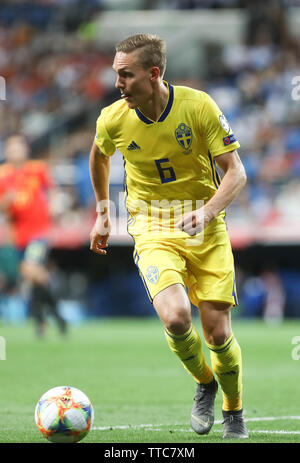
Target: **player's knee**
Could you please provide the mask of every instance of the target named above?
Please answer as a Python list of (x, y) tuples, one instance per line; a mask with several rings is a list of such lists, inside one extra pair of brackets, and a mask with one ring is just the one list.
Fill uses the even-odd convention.
[(175, 335), (180, 335), (186, 333), (189, 329), (191, 325), (191, 316), (189, 310), (185, 307), (178, 307), (174, 310), (170, 311), (165, 315), (164, 322), (166, 329), (171, 333)]
[(212, 345), (219, 346), (223, 345), (231, 335), (231, 327), (230, 306), (227, 304), (218, 304), (209, 302), (201, 305), (201, 317), (203, 329), (204, 336), (207, 343)]
[(182, 319), (173, 317), (174, 318), (169, 319), (165, 322), (165, 326), (167, 330), (171, 333), (175, 335), (180, 335), (185, 333), (189, 330), (190, 324), (183, 320)]
[(185, 292), (180, 286), (178, 287), (174, 286), (158, 294), (154, 300), (154, 306), (166, 329), (171, 333), (175, 335), (180, 335), (186, 333), (189, 329), (191, 325), (191, 307), (190, 302)]
[(213, 329), (208, 333), (206, 335), (206, 340), (209, 344), (217, 346), (220, 346), (224, 344), (229, 337), (230, 337), (231, 333), (229, 330), (224, 327), (224, 328)]

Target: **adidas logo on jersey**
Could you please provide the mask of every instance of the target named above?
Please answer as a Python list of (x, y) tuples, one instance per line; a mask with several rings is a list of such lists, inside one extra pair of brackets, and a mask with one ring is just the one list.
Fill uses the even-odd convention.
[(137, 150), (141, 148), (133, 141), (132, 141), (127, 148), (127, 150)]

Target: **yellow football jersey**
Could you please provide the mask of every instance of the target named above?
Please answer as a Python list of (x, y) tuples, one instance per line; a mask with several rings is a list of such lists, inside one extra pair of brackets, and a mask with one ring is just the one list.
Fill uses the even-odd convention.
[[(163, 232), (170, 236), (188, 236), (183, 232), (173, 227), (182, 214), (200, 207), (214, 195), (220, 183), (220, 179), (216, 167), (214, 158), (219, 155), (236, 149), (240, 146), (233, 133), (230, 126), (218, 106), (207, 93), (182, 86), (173, 86), (165, 81), (169, 91), (168, 101), (162, 113), (157, 121), (153, 121), (145, 116), (139, 109), (129, 109), (125, 101), (121, 99), (102, 110), (97, 122), (95, 142), (104, 155), (111, 156), (118, 149), (124, 157), (126, 206), (129, 213), (128, 230), (131, 235), (139, 235), (149, 232)], [(213, 233), (218, 230), (226, 230), (224, 210), (207, 226), (206, 233)]]

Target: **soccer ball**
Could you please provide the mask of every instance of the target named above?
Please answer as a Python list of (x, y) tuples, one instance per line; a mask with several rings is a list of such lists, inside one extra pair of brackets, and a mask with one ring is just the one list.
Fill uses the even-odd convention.
[(77, 388), (68, 386), (59, 386), (51, 389), (44, 393), (38, 402), (35, 409), (35, 421), (38, 428), (45, 438), (54, 443), (73, 443), (82, 440), (88, 433), (93, 423), (94, 417), (93, 407), (87, 396)]

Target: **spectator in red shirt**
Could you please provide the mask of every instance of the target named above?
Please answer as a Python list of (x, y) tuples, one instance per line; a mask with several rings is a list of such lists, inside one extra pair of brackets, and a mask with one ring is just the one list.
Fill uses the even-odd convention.
[(47, 194), (53, 183), (46, 162), (29, 159), (30, 148), (25, 137), (19, 134), (15, 134), (8, 137), (5, 143), (4, 151), (6, 162), (0, 166), (0, 210), (6, 214), (13, 241), (20, 254), (20, 273), (30, 287), (31, 294), (30, 303), (31, 314), (36, 321), (38, 334), (42, 335), (45, 329), (47, 308), (55, 316), (61, 332), (66, 333), (66, 323), (57, 311), (57, 305), (49, 286), (50, 276), (46, 266), (48, 251), (47, 235), (51, 225), (51, 221)]

